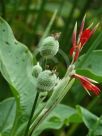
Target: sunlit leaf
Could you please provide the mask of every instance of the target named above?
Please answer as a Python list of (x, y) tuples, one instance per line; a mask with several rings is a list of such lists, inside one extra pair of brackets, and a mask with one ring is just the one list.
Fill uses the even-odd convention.
[[(11, 135), (16, 136), (16, 134), (18, 126), (22, 125), (28, 118), (30, 114), (33, 102), (36, 94), (36, 90), (35, 86), (36, 82), (35, 77), (34, 79), (32, 75), (33, 59), (32, 55), (26, 46), (19, 42), (15, 39), (11, 29), (9, 25), (1, 18), (0, 19), (0, 69), (3, 76), (11, 86), (11, 89), (16, 99), (17, 107), (16, 115), (16, 119), (14, 123), (13, 128)], [(23, 131), (22, 132), (23, 134)]]

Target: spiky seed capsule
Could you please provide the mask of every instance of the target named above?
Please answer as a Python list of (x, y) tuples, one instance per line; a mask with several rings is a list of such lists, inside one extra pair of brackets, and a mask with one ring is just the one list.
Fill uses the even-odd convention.
[(42, 92), (47, 91), (51, 91), (54, 87), (56, 84), (57, 78), (56, 74), (49, 70), (44, 70), (46, 71), (41, 72), (38, 77), (37, 80), (37, 87), (38, 91)]
[(32, 74), (34, 77), (38, 77), (38, 75), (42, 72), (42, 68), (39, 63), (38, 61), (37, 66), (36, 64), (33, 68)]
[(40, 52), (41, 56), (45, 57), (46, 58), (50, 58), (56, 55), (59, 49), (59, 44), (58, 40), (53, 37), (54, 36), (50, 36), (48, 37), (43, 40), (42, 41), (40, 44)]

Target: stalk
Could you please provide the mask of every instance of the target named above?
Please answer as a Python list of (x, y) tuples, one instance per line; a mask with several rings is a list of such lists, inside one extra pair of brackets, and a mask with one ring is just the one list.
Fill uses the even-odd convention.
[[(43, 110), (39, 115), (35, 121), (35, 122), (32, 123), (29, 130), (29, 135), (27, 136), (31, 136), (33, 133), (42, 122), (49, 114), (61, 101), (66, 94), (69, 90), (73, 84), (74, 83), (74, 79), (72, 79), (69, 83), (70, 78), (68, 79), (69, 78), (65, 78), (61, 85), (61, 82), (60, 84), (53, 94), (49, 101), (48, 102)], [(59, 95), (58, 96), (58, 91), (59, 91)], [(60, 87), (62, 86), (62, 88)], [(58, 89), (60, 89), (61, 88), (61, 90)]]
[(5, 0), (1, 0), (0, 2), (1, 4), (1, 8), (2, 12), (1, 10), (2, 14), (2, 16), (5, 20), (6, 18), (6, 5)]
[(25, 131), (25, 135), (23, 136), (28, 136), (28, 133), (31, 122), (33, 116), (36, 108), (37, 101), (39, 96), (39, 92), (37, 90), (36, 99), (35, 97), (32, 109), (28, 123)]

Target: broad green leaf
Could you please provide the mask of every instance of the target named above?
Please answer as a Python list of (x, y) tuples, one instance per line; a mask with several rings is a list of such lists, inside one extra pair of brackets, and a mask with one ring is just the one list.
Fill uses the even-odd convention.
[(5, 100), (0, 103), (0, 133), (4, 134), (2, 135), (5, 136), (6, 136), (6, 135), (11, 129), (12, 128), (15, 117), (16, 110), (16, 106), (15, 99), (13, 98), (9, 98)]
[[(32, 106), (36, 93), (36, 87), (35, 89), (36, 80), (32, 75), (33, 59), (32, 55), (26, 46), (16, 40), (9, 25), (1, 18), (0, 19), (0, 69), (2, 74), (7, 81), (11, 86), (11, 89), (16, 99), (17, 107), (16, 115), (16, 119), (13, 126), (13, 130), (11, 134), (13, 136), (15, 135), (16, 136), (17, 128), (19, 128), (28, 118), (30, 114)], [(22, 132), (23, 134), (23, 131)]]
[[(93, 74), (101, 79), (102, 82), (102, 50), (96, 50), (98, 51), (94, 50), (96, 51), (92, 51), (88, 57), (87, 59), (86, 57), (86, 59), (80, 69), (79, 67), (78, 70), (86, 70)], [(79, 62), (78, 61), (77, 66), (83, 58), (83, 57), (84, 56), (80, 57)]]
[(93, 132), (95, 136), (97, 136), (102, 135), (102, 115), (97, 121), (96, 127), (94, 128)]
[(77, 110), (79, 111), (79, 114), (87, 128), (89, 129), (89, 131), (88, 135), (91, 136), (102, 135), (102, 118), (100, 118), (95, 115), (86, 109), (80, 106), (77, 106)]
[(96, 123), (98, 119), (98, 117), (90, 112), (86, 109), (80, 106), (77, 106), (78, 112), (79, 110), (79, 115), (80, 115), (83, 121), (87, 127), (87, 128), (92, 129), (94, 128), (94, 126)]
[(34, 136), (38, 136), (43, 130), (48, 129), (60, 129), (64, 124), (68, 125), (70, 118), (70, 117), (76, 113), (75, 109), (71, 108), (71, 107), (60, 104), (49, 114), (49, 115), (38, 128), (38, 130), (37, 128), (33, 135)]
[(95, 115), (86, 109), (80, 106), (77, 106), (78, 112), (79, 110), (79, 115), (80, 115), (84, 123), (89, 130), (88, 135), (91, 136), (97, 136), (102, 135), (102, 115), (100, 118)]

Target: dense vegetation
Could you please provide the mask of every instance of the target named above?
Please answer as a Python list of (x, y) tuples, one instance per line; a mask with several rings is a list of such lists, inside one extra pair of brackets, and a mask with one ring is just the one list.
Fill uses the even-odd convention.
[[(38, 60), (44, 69), (45, 67), (45, 60), (42, 58), (37, 49), (41, 40), (42, 39), (53, 34), (61, 32), (59, 39), (60, 49), (56, 56), (52, 59), (47, 60), (47, 64), (50, 70), (56, 69), (58, 75), (62, 80), (72, 59), (70, 55), (70, 49), (72, 46), (72, 34), (75, 23), (77, 20), (79, 30), (81, 22), (85, 14), (86, 14), (85, 28), (93, 22), (93, 27), (99, 22), (99, 26), (94, 34), (89, 40), (81, 52), (78, 60), (76, 63), (76, 72), (80, 74), (88, 77), (95, 80), (99, 83), (98, 86), (101, 90), (102, 82), (102, 0), (36, 0), (0, 0), (0, 16), (3, 18), (0, 18), (0, 72), (1, 70), (0, 79), (0, 136), (23, 136), (22, 131), (23, 132), (30, 115), (32, 107), (33, 102), (35, 98), (37, 90), (35, 85), (36, 83), (36, 79), (31, 77), (32, 73), (32, 62), (34, 66)], [(99, 96), (92, 94), (89, 96), (80, 84), (77, 79), (69, 91), (65, 96), (61, 102), (61, 104), (57, 105), (52, 111), (39, 126), (35, 131), (32, 136), (38, 136), (36, 135), (47, 136), (84, 136), (88, 134), (90, 136), (98, 136), (102, 135), (102, 91)], [(33, 119), (35, 119), (37, 115), (42, 108), (50, 99), (52, 94), (50, 92), (39, 107)], [(46, 107), (50, 105), (50, 101)], [(16, 119), (14, 122), (15, 116), (16, 114)], [(69, 89), (70, 87), (66, 88)]]

